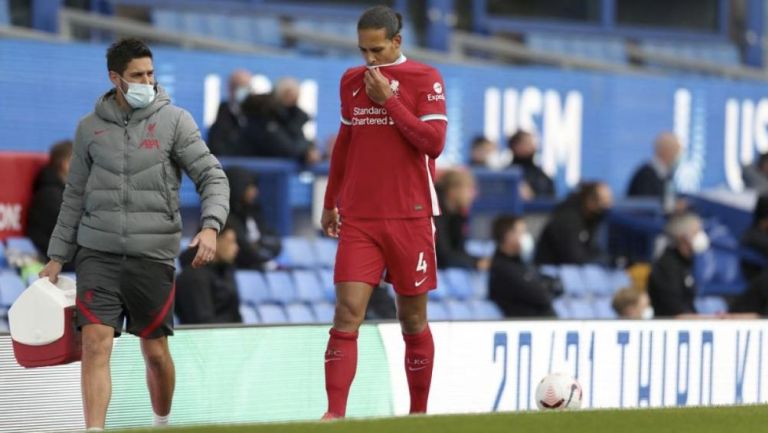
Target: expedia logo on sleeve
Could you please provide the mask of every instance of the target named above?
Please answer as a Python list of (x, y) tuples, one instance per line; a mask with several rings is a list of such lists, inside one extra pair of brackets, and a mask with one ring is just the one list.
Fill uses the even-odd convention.
[(445, 96), (443, 93), (443, 88), (441, 84), (442, 83), (436, 82), (433, 85), (433, 89), (434, 93), (431, 93), (427, 95), (427, 100), (430, 102), (434, 102), (442, 100), (443, 101), (445, 100)]

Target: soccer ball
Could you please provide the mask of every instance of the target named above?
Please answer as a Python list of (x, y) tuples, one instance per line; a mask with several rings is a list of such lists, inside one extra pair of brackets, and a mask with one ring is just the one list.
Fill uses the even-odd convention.
[(539, 409), (544, 410), (556, 410), (579, 409), (581, 405), (582, 393), (581, 385), (569, 375), (562, 373), (552, 373), (544, 377), (537, 386), (536, 393), (536, 403)]

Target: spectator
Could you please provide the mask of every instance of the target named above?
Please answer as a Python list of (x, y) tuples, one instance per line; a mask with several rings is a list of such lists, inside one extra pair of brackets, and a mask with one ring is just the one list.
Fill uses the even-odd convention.
[(252, 173), (246, 169), (238, 167), (232, 167), (226, 171), (230, 185), (230, 212), (229, 225), (235, 232), (239, 249), (235, 263), (238, 268), (264, 269), (274, 266), (274, 260), (281, 251), (281, 241), (279, 236), (263, 222), (258, 198), (259, 192), (256, 180)]
[(235, 276), (235, 259), (238, 254), (238, 244), (235, 231), (229, 226), (225, 226), (218, 235), (216, 253), (212, 262), (200, 268), (193, 268), (191, 264), (196, 252), (196, 248), (191, 248), (181, 254), (180, 259), (182, 270), (176, 280), (176, 291), (175, 312), (181, 324), (195, 324), (238, 323), (242, 322), (239, 310), (240, 301)]
[(612, 302), (612, 307), (620, 319), (652, 319), (654, 316), (654, 310), (651, 305), (650, 298), (645, 290), (630, 287), (621, 289), (614, 294)]
[(536, 263), (557, 265), (566, 264), (582, 264), (601, 261), (604, 257), (596, 242), (597, 231), (605, 216), (612, 207), (613, 203), (612, 192), (607, 184), (600, 182), (589, 182), (581, 185), (579, 189), (556, 207), (550, 220), (544, 228), (538, 243), (536, 255)]
[(681, 146), (677, 136), (670, 132), (663, 132), (656, 137), (654, 146), (655, 152), (654, 158), (637, 169), (630, 182), (627, 195), (631, 197), (651, 197), (658, 198), (666, 212), (671, 212), (675, 210), (675, 193), (673, 180), (681, 152)]
[(243, 102), (242, 109), (247, 124), (240, 137), (240, 148), (242, 156), (250, 156), (288, 158), (296, 159), (304, 163), (312, 163), (317, 162), (318, 154), (313, 144), (302, 136), (291, 135), (297, 131), (290, 132), (282, 115), (283, 108), (274, 95), (268, 94), (262, 95), (251, 95)]
[(519, 167), (522, 170), (524, 183), (521, 186), (521, 196), (526, 200), (537, 198), (555, 197), (555, 192), (554, 181), (538, 166), (534, 162), (537, 147), (534, 135), (525, 131), (519, 130), (508, 139), (508, 146), (513, 155), (513, 160), (511, 166)]
[(449, 170), (442, 175), (438, 185), (441, 215), (434, 218), (436, 229), (436, 245), (437, 263), (439, 268), (457, 267), (482, 270), (487, 270), (490, 265), (490, 259), (477, 257), (470, 255), (465, 248), (468, 226), (468, 213), (476, 195), (475, 181), (471, 172), (464, 170)]
[(470, 158), (470, 164), (472, 167), (487, 168), (491, 166), (491, 160), (492, 156), (496, 151), (496, 145), (493, 141), (481, 135), (476, 137), (471, 141)]
[(506, 317), (550, 317), (555, 315), (552, 305), (552, 300), (564, 292), (560, 281), (540, 275), (535, 267), (530, 264), (533, 252), (534, 242), (533, 237), (527, 231), (526, 223), (522, 219), (511, 216), (501, 216), (494, 221), (493, 228), (493, 236), (496, 243), (496, 251), (491, 264), (489, 279), (489, 296), (499, 307)]
[(230, 75), (228, 89), (228, 99), (220, 104), (216, 119), (209, 131), (208, 142), (211, 153), (218, 156), (234, 156), (241, 155), (240, 144), (240, 137), (246, 121), (241, 108), (241, 104), (251, 93), (251, 73), (243, 69), (237, 69)]
[[(750, 248), (759, 253), (768, 261), (768, 195), (764, 195), (759, 197), (753, 212), (753, 219), (751, 227), (744, 233), (741, 244), (745, 247)], [(747, 260), (742, 260), (742, 273), (747, 281), (751, 281), (764, 271), (765, 267)]]
[(746, 187), (755, 190), (760, 194), (768, 194), (768, 152), (761, 154), (753, 165), (747, 165), (743, 167), (742, 176)]
[[(283, 128), (290, 138), (294, 140), (308, 142), (304, 132), (304, 126), (310, 120), (310, 116), (298, 106), (300, 91), (300, 84), (295, 78), (289, 77), (285, 77), (278, 80), (275, 89), (275, 97), (278, 103), (278, 117)], [(313, 164), (322, 160), (322, 155), (315, 145), (311, 144), (305, 156), (305, 162), (308, 164)]]
[[(46, 256), (50, 239), (56, 224), (63, 199), (65, 184), (69, 171), (73, 148), (73, 143), (69, 140), (63, 140), (53, 145), (49, 152), (49, 162), (37, 175), (33, 188), (33, 196), (30, 204), (27, 222), (27, 234), (41, 256)], [(64, 271), (74, 271), (73, 263), (67, 263)]]
[(696, 292), (694, 276), (692, 271), (694, 256), (705, 252), (709, 247), (709, 239), (704, 231), (699, 217), (691, 213), (673, 216), (668, 223), (665, 232), (669, 246), (653, 265), (649, 280), (648, 291), (656, 316), (661, 317), (695, 314), (694, 300)]

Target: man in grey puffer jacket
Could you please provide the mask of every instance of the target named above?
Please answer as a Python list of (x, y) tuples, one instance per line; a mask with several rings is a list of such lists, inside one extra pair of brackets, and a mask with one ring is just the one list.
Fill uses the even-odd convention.
[(224, 225), (229, 212), (229, 185), (219, 163), (209, 152), (191, 115), (183, 109), (171, 105), (168, 95), (155, 83), (151, 51), (141, 40), (125, 39), (112, 45), (107, 52), (108, 76), (115, 87), (99, 99), (94, 112), (82, 119), (78, 125), (71, 166), (57, 223), (47, 252), (51, 260), (40, 274), (56, 282), (63, 263), (74, 260), (77, 274), (77, 323), (82, 332), (82, 389), (86, 429), (103, 430), (111, 391), (109, 363), (114, 336), (120, 334), (125, 318), (128, 332), (140, 337), (147, 370), (147, 378), (156, 425), (167, 424), (175, 382), (175, 372), (166, 337), (173, 334), (174, 269), (173, 262), (178, 253), (182, 225), (179, 210), (179, 186), (183, 169), (194, 182), (202, 199), (201, 220), (202, 229), (189, 245), (198, 249), (192, 265), (198, 267), (212, 261), (215, 252), (217, 233)]

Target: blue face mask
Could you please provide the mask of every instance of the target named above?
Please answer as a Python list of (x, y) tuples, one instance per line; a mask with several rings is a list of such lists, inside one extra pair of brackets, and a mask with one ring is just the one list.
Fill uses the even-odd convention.
[(154, 101), (156, 94), (153, 84), (130, 83), (121, 78), (121, 80), (125, 82), (128, 86), (128, 90), (123, 92), (126, 101), (132, 108), (137, 109), (145, 108)]

